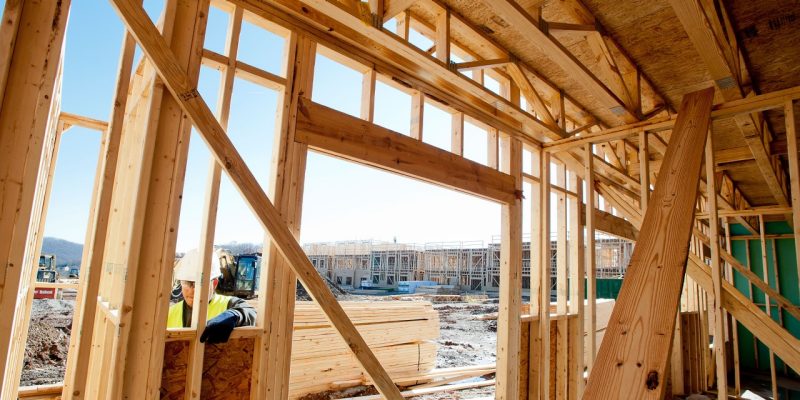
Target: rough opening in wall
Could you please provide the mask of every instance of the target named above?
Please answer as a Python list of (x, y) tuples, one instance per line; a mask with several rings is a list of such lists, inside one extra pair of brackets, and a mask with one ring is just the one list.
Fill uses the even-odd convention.
[(340, 54), (321, 46), (317, 46), (317, 53), (314, 68), (314, 81), (311, 99), (315, 102), (353, 116), (360, 116), (360, 101), (362, 94), (362, 78), (365, 67), (358, 65)]
[(452, 133), (453, 117), (451, 112), (445, 106), (433, 101), (426, 100), (424, 109), (423, 138), (424, 142), (448, 151), (452, 151)]
[(408, 89), (386, 78), (380, 76), (375, 86), (374, 107), (374, 123), (401, 134), (409, 136), (412, 128), (409, 121), (412, 111), (412, 97), (409, 93)]
[(483, 165), (487, 165), (489, 158), (489, 142), (492, 137), (486, 128), (482, 126), (471, 119), (464, 122), (464, 157)]

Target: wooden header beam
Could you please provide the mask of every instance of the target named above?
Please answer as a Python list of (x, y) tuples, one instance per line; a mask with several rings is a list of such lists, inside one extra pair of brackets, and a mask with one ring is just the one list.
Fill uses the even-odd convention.
[(515, 189), (515, 180), (512, 176), (417, 140), (366, 121), (315, 103), (307, 99), (302, 99), (298, 112), (296, 140), (307, 144), (312, 149), (346, 159), (355, 161), (425, 181), (439, 184), (490, 200), (502, 203), (513, 203), (518, 195)]
[(364, 370), (372, 379), (380, 393), (390, 399), (402, 399), (400, 392), (319, 275), (268, 198), (195, 87), (189, 83), (189, 78), (180, 66), (171, 50), (143, 9), (132, 0), (110, 0), (113, 6), (146, 55), (152, 62), (163, 82), (192, 121), (214, 156), (225, 169), (231, 180), (246, 200), (257, 218), (268, 231), (277, 247), (313, 298), (319, 305), (328, 320), (340, 334)]

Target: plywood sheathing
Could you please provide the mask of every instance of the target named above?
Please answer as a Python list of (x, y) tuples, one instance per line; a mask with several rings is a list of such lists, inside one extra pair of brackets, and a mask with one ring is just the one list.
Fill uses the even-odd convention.
[[(539, 49), (535, 42), (531, 41), (527, 35), (500, 18), (496, 14), (485, 2), (477, 0), (445, 0), (441, 2), (472, 22), (476, 26), (484, 30), (486, 34), (537, 72), (549, 80), (579, 102), (592, 114), (598, 117), (604, 123), (615, 126), (623, 122), (607, 108), (598, 103), (592, 93), (586, 90), (556, 64), (552, 62), (547, 54)], [(589, 49), (581, 47), (576, 49), (569, 49), (592, 71), (595, 62), (585, 62), (581, 54)], [(412, 12), (418, 12), (426, 6), (424, 1), (412, 8)]]
[[(756, 2), (737, 0), (726, 2), (731, 20), (736, 31), (738, 40), (748, 64), (754, 90), (759, 93), (766, 93), (800, 85), (800, 6), (796, 0), (760, 0)], [(775, 142), (785, 143), (785, 126), (782, 111), (773, 110), (763, 113), (773, 133)], [(782, 146), (780, 153), (785, 153), (785, 146)], [(784, 154), (783, 161), (786, 167), (787, 162)]]
[[(622, 2), (607, 0), (583, 0), (585, 4), (607, 31), (626, 51), (673, 107), (677, 105), (683, 94), (714, 84), (707, 67), (700, 57), (670, 5), (664, 0), (634, 0)], [(745, 161), (726, 171), (737, 185), (752, 206), (775, 205), (775, 199), (764, 183), (764, 177), (754, 162)], [(733, 120), (714, 121), (713, 127), (715, 151), (748, 147)], [(773, 54), (796, 52), (783, 47), (791, 44), (785, 41), (772, 50), (762, 63), (769, 63)], [(786, 82), (784, 86), (762, 87), (762, 93), (798, 85), (798, 82)], [(773, 7), (764, 7), (761, 2), (752, 2), (751, 9), (762, 8), (773, 11)], [(774, 72), (775, 79), (788, 79), (784, 72)], [(715, 94), (715, 103), (723, 102), (720, 93)], [(737, 8), (742, 1), (734, 1)], [(750, 68), (754, 75), (757, 68)]]

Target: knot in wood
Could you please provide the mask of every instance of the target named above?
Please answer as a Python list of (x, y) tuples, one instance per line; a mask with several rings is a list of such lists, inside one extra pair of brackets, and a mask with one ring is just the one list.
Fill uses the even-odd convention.
[(647, 376), (646, 382), (646, 386), (648, 390), (654, 390), (658, 387), (659, 383), (659, 376), (657, 371), (650, 371)]

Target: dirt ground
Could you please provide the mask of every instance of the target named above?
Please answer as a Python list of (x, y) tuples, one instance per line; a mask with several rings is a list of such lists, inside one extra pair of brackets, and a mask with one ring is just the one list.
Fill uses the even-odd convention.
[(74, 300), (33, 300), (28, 338), (26, 346), (20, 385), (27, 386), (61, 382), (63, 378), (68, 350)]
[[(459, 302), (453, 303), (433, 304), (440, 316), (440, 337), (438, 341), (437, 368), (459, 367), (482, 364), (494, 363), (496, 356), (496, 320), (478, 320), (477, 316), (497, 312), (497, 305), (489, 303), (473, 303)], [(34, 300), (30, 327), (20, 385), (25, 386), (61, 382), (63, 377), (67, 355), (74, 300)], [(314, 395), (308, 399), (330, 399), (372, 394), (375, 389), (371, 388), (355, 388), (339, 392)], [(492, 396), (494, 392), (494, 386), (460, 391), (457, 398), (468, 398)], [(416, 397), (415, 399), (425, 400), (452, 399), (455, 395), (439, 393)], [(362, 296), (339, 295), (351, 301), (374, 301), (387, 299)], [(488, 376), (470, 379), (474, 381), (493, 378)]]

